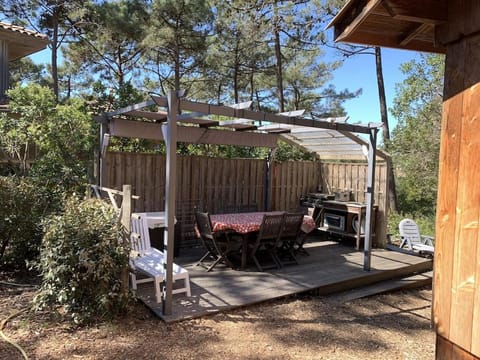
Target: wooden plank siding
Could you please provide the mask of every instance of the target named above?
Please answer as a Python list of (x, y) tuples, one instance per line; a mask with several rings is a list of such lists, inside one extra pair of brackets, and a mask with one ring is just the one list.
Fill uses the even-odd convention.
[[(452, 43), (447, 47), (445, 84), (440, 159), (439, 188), (437, 206), (433, 312), (436, 331), (439, 339), (445, 339), (453, 344), (452, 359), (464, 359), (454, 349), (462, 349), (479, 358), (480, 354), (480, 264), (480, 207), (480, 188), (478, 181), (480, 170), (477, 157), (480, 150), (480, 112), (479, 108), (480, 88), (480, 49), (478, 45), (480, 38), (478, 32)], [(468, 24), (478, 26), (480, 7), (474, 2), (462, 2), (462, 5), (456, 3), (452, 7), (451, 19), (453, 22), (448, 30), (448, 34), (460, 34), (459, 30)], [(441, 356), (437, 350), (437, 359), (450, 358)]]
[(436, 360), (478, 360), (479, 358), (461, 348), (455, 344), (451, 342), (439, 335), (437, 335), (436, 342)]
[[(320, 186), (324, 193), (347, 189), (352, 191), (354, 201), (364, 202), (367, 173), (367, 164), (311, 161), (295, 161), (273, 162), (271, 172), (270, 189), (267, 189), (267, 165), (265, 160), (253, 159), (230, 159), (195, 156), (179, 156), (177, 166), (177, 194), (178, 212), (182, 211), (181, 206), (198, 206), (212, 213), (220, 213), (225, 205), (256, 205), (259, 210), (274, 210), (297, 211), (300, 205), (299, 198), (309, 192), (317, 192)], [(119, 189), (125, 184), (131, 184), (133, 193), (141, 198), (133, 203), (135, 212), (164, 210), (165, 185), (165, 156), (152, 154), (108, 152), (105, 160), (103, 186)], [(384, 244), (386, 237), (386, 200), (387, 172), (385, 163), (378, 163), (377, 167), (375, 203), (379, 209), (377, 217), (376, 242), (378, 246)], [(267, 191), (271, 191), (271, 201), (269, 206), (264, 205)]]

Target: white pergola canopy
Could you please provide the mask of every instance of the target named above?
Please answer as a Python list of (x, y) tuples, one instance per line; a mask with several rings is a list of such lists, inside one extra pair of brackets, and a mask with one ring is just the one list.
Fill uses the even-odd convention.
[[(283, 136), (286, 140), (297, 143), (308, 151), (317, 153), (322, 152), (327, 156), (341, 158), (346, 155), (368, 160), (368, 175), (366, 187), (366, 201), (367, 205), (364, 250), (364, 270), (370, 271), (372, 230), (370, 226), (373, 212), (373, 201), (375, 170), (377, 155), (376, 147), (378, 124), (347, 124), (346, 118), (310, 119), (302, 117), (303, 112), (295, 111), (290, 113), (276, 114), (249, 110), (250, 102), (228, 106), (189, 101), (181, 97), (180, 92), (171, 91), (167, 97), (152, 96), (151, 100), (124, 108), (96, 117), (101, 124), (101, 154), (103, 154), (109, 139), (108, 135), (153, 139), (166, 141), (166, 175), (165, 198), (166, 225), (164, 237), (164, 266), (166, 273), (163, 295), (163, 313), (169, 316), (172, 312), (174, 227), (177, 174), (177, 142), (188, 142), (267, 147), (275, 148), (278, 136)], [(141, 117), (150, 121), (132, 121), (125, 117)], [(350, 133), (364, 134), (368, 140), (363, 141), (357, 136)]]

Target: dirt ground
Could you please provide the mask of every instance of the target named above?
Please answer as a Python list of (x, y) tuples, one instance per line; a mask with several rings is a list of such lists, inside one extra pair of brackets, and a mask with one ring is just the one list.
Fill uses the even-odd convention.
[[(51, 317), (26, 311), (4, 323), (9, 316), (27, 307), (35, 290), (8, 286), (0, 284), (0, 320), (4, 326), (3, 334), (23, 348), (29, 359), (208, 359), (376, 359), (434, 359), (434, 333), (430, 327), (431, 304), (431, 289), (427, 288), (395, 292), (338, 304), (334, 298), (302, 296), (273, 301), (221, 314), (168, 325), (152, 315), (140, 302), (127, 317), (88, 328), (75, 328), (66, 323), (52, 321)], [(0, 338), (0, 359), (10, 360), (23, 359), (19, 350)]]

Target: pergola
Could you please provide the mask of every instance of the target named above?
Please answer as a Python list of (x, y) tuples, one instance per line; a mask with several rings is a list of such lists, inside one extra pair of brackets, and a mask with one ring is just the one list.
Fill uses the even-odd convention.
[(22, 27), (1, 22), (0, 23), (0, 101), (5, 96), (5, 92), (8, 88), (8, 80), (9, 76), (8, 63), (36, 52), (45, 49), (48, 43), (48, 39), (46, 35), (41, 34), (35, 31), (29, 30)]
[[(174, 220), (175, 210), (177, 147), (177, 142), (218, 144), (275, 148), (280, 135), (289, 141), (302, 142), (305, 150), (322, 147), (327, 158), (346, 156), (368, 161), (368, 174), (366, 190), (366, 225), (364, 247), (364, 270), (369, 271), (371, 258), (373, 202), (375, 171), (375, 163), (378, 156), (386, 158), (386, 154), (377, 151), (376, 147), (379, 124), (349, 124), (346, 118), (338, 118), (318, 119), (303, 117), (303, 112), (294, 111), (290, 113), (276, 114), (250, 110), (250, 102), (228, 106), (191, 101), (184, 98), (181, 93), (172, 91), (167, 97), (152, 95), (150, 100), (97, 116), (96, 120), (101, 123), (101, 141), (103, 151), (108, 144), (109, 136), (131, 137), (166, 141), (166, 192), (165, 200), (166, 224), (164, 240), (166, 277), (164, 296), (164, 314), (169, 315), (172, 311), (172, 274), (174, 239)], [(365, 140), (353, 134), (364, 134)]]
[(480, 150), (479, 100), (480, 96), (480, 0), (350, 0), (329, 25), (334, 26), (335, 40), (341, 41), (445, 54), (445, 74), (437, 206), (434, 272), (433, 307), (432, 319), (437, 333), (436, 359), (480, 359), (480, 187), (478, 179), (479, 170), (477, 157)]

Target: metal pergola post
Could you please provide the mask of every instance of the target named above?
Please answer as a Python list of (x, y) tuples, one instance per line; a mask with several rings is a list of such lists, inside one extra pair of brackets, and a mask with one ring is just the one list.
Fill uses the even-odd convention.
[(166, 144), (166, 176), (165, 199), (166, 226), (164, 233), (164, 258), (165, 280), (162, 284), (162, 309), (163, 315), (172, 315), (173, 267), (174, 243), (175, 219), (176, 178), (177, 158), (176, 152), (177, 146), (177, 120), (179, 105), (177, 92), (170, 91), (168, 97), (168, 109), (167, 124), (162, 126), (162, 129)]
[(368, 173), (367, 177), (366, 200), (367, 207), (366, 208), (366, 223), (364, 245), (364, 265), (363, 267), (365, 271), (370, 271), (371, 263), (372, 230), (372, 223), (374, 199), (375, 183), (375, 176), (376, 156), (377, 128), (371, 128), (370, 130), (368, 152)]
[(105, 159), (106, 154), (108, 145), (108, 136), (106, 136), (107, 132), (108, 124), (108, 120), (103, 119), (100, 123), (99, 146), (98, 155), (96, 177), (97, 175), (96, 183), (98, 186), (103, 187), (103, 183)]
[(264, 207), (265, 211), (271, 211), (272, 205), (272, 167), (274, 160), (277, 147), (271, 149), (267, 157), (265, 162), (266, 172), (265, 188)]

